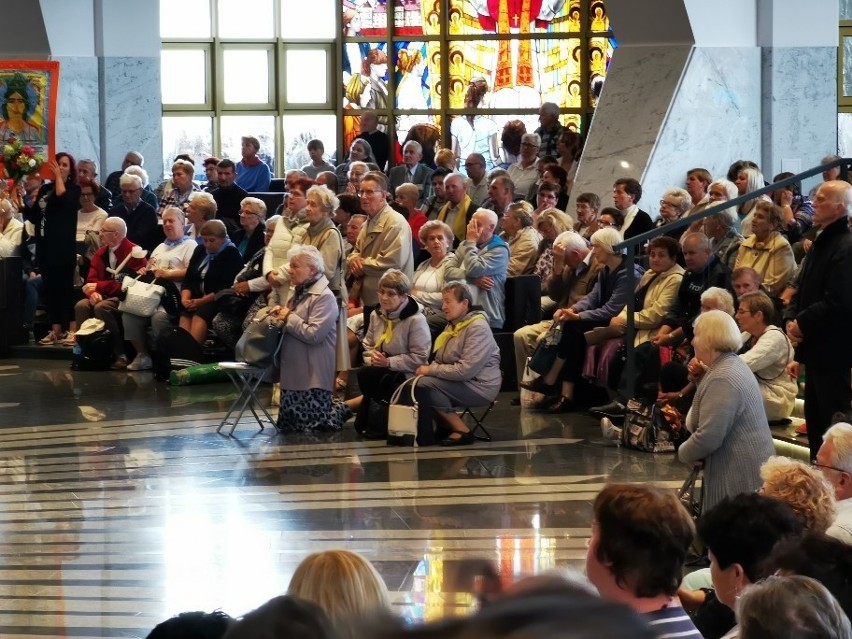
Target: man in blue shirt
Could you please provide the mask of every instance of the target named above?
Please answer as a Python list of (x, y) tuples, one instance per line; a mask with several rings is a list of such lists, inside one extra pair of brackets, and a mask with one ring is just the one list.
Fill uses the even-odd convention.
[(260, 144), (258, 139), (252, 136), (242, 136), (241, 141), (242, 160), (236, 166), (236, 185), (250, 193), (257, 192), (268, 192), (271, 180), (271, 172), (269, 168), (257, 155), (260, 149)]

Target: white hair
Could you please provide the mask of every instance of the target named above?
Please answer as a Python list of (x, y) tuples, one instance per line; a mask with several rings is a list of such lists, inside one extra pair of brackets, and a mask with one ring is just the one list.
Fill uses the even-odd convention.
[(120, 186), (127, 186), (131, 185), (136, 188), (143, 188), (143, 181), (138, 175), (134, 175), (126, 172), (120, 176), (119, 180)]
[(735, 313), (734, 300), (730, 292), (725, 289), (718, 287), (709, 287), (700, 295), (700, 300), (703, 304), (711, 300), (716, 309), (723, 311), (733, 317)]
[(143, 188), (148, 186), (149, 182), (149, 177), (147, 172), (140, 166), (134, 165), (130, 165), (124, 172), (125, 174), (138, 176), (142, 180), (142, 184)]
[(458, 180), (463, 186), (466, 180), (466, 176), (459, 172), (451, 172), (445, 176), (443, 181), (445, 185), (452, 179)]
[(478, 215), (483, 218), (487, 219), (489, 224), (494, 228), (495, 230), (498, 222), (498, 216), (494, 211), (487, 209), (482, 208), (478, 208), (473, 215)]
[(265, 219), (267, 211), (267, 207), (264, 201), (258, 198), (252, 197), (246, 197), (241, 200), (240, 206), (249, 208), (252, 212), (256, 214), (261, 221)]
[(833, 445), (831, 453), (828, 462), (833, 467), (847, 472), (852, 473), (852, 424), (845, 422), (838, 422), (827, 429), (823, 436), (823, 440), (827, 442), (831, 441)]
[(726, 179), (720, 179), (712, 181), (708, 188), (708, 192), (714, 185), (718, 185), (725, 189), (727, 196), (727, 200), (733, 199), (737, 196), (738, 192), (736, 185), (732, 182)]
[(558, 235), (554, 240), (554, 244), (559, 244), (565, 247), (565, 250), (569, 252), (572, 251), (587, 253), (589, 249), (589, 245), (585, 238), (581, 235), (572, 230), (568, 230)]
[(308, 265), (314, 268), (315, 272), (324, 274), (325, 266), (324, 258), (317, 248), (311, 245), (300, 244), (292, 247), (288, 253), (288, 260), (291, 262), (297, 259), (302, 260)]
[[(613, 247), (623, 241), (623, 235), (617, 230), (610, 227), (605, 227), (598, 230), (592, 235), (590, 239), (593, 246), (597, 246), (603, 248), (612, 254), (615, 254)], [(622, 248), (622, 253), (625, 251)]]
[(701, 314), (697, 318), (695, 324), (695, 333), (703, 346), (719, 353), (735, 353), (742, 347), (742, 336), (736, 323), (730, 315), (723, 311), (714, 309)]
[(691, 208), (692, 204), (691, 196), (689, 194), (686, 190), (678, 187), (672, 187), (665, 191), (662, 199), (670, 198), (679, 202), (677, 209), (684, 213)]
[(522, 135), (521, 142), (531, 142), (537, 147), (541, 147), (541, 138), (538, 134), (534, 133), (526, 133)]
[(544, 111), (553, 115), (559, 115), (560, 111), (559, 107), (556, 103), (550, 102), (544, 102), (539, 109)]
[(106, 218), (104, 221), (102, 227), (107, 225), (108, 222), (113, 227), (112, 230), (117, 231), (122, 238), (126, 237), (127, 233), (127, 226), (125, 220), (116, 216)]

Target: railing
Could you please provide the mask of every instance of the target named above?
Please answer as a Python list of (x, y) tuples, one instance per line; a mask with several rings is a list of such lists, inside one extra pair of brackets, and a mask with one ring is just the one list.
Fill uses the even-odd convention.
[[(617, 251), (625, 248), (626, 256), (626, 273), (630, 291), (634, 291), (636, 284), (634, 276), (635, 256), (635, 248), (656, 237), (690, 225), (700, 220), (788, 185), (816, 175), (835, 167), (849, 167), (852, 161), (849, 157), (837, 160), (811, 168), (797, 174), (730, 200), (710, 206), (697, 213), (653, 229), (624, 241), (612, 248)], [(625, 373), (627, 381), (627, 389), (631, 397), (635, 395), (634, 385), (636, 380), (634, 341), (635, 332), (634, 315), (635, 295), (629, 294), (627, 300), (627, 322), (625, 335), (627, 354)]]

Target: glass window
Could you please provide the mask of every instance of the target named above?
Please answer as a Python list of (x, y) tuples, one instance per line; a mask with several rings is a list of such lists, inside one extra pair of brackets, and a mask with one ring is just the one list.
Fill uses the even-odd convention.
[(852, 0), (840, 0), (839, 7), (839, 14), (840, 20), (852, 20)]
[(345, 36), (376, 37), (386, 37), (388, 32), (387, 25), (388, 21), (387, 8), (385, 2), (364, 2), (356, 4), (346, 1), (343, 5), (343, 30)]
[(274, 37), (273, 5), (272, 0), (252, 0), (248, 2), (244, 0), (218, 0), (218, 36), (224, 38), (247, 38), (256, 39), (263, 38), (268, 39)]
[(394, 0), (394, 20), (395, 36), (400, 37), (420, 36), (429, 33), (437, 33), (440, 28), (440, 9), (441, 3), (435, 2), (427, 2), (427, 7), (421, 7), (421, 0)]
[(224, 99), (227, 104), (266, 104), (270, 103), (269, 78), (270, 51), (266, 49), (241, 49), (227, 49), (223, 51), (224, 89)]
[(328, 55), (326, 49), (303, 49), (286, 49), (285, 56), (286, 103), (295, 104), (325, 104), (329, 101), (327, 72), (328, 64)]
[(839, 148), (838, 153), (843, 157), (850, 157), (852, 154), (852, 113), (838, 113), (838, 138)]
[(164, 104), (195, 104), (202, 105), (208, 103), (207, 76), (207, 52), (202, 49), (162, 49), (161, 54), (161, 81), (162, 97)]
[(311, 0), (310, 11), (303, 10), (299, 4), (282, 3), (281, 18), (281, 32), (283, 40), (317, 39), (333, 39), (335, 35), (335, 0)]
[(222, 157), (230, 158), (236, 162), (241, 159), (241, 137), (249, 135), (257, 138), (260, 143), (260, 149), (257, 156), (266, 163), (275, 174), (275, 116), (229, 115), (224, 115), (220, 118), (221, 132), (221, 143)]
[(562, 0), (543, 0), (537, 3), (507, 3), (505, 12), (500, 12), (501, 3), (495, 2), (472, 3), (468, 0), (449, 0), (449, 34), (454, 35), (515, 34), (523, 35), (530, 34), (580, 32), (580, 0), (573, 0), (569, 3)]
[[(171, 172), (171, 166), (176, 155), (183, 153), (189, 153), (196, 161), (196, 167), (199, 167), (202, 160), (212, 154), (212, 117), (184, 116), (166, 116), (162, 118), (163, 136), (163, 165), (165, 174), (169, 176)], [(156, 187), (157, 176), (151, 176), (151, 181)]]
[(842, 62), (843, 66), (842, 73), (842, 97), (852, 97), (852, 37), (845, 35), (842, 39)]
[(285, 115), (282, 120), (284, 147), (284, 170), (297, 169), (312, 162), (306, 149), (308, 142), (313, 139), (318, 139), (323, 143), (324, 149), (323, 159), (333, 164), (336, 156), (337, 138), (337, 118), (335, 114), (319, 115)]
[(178, 2), (171, 0), (160, 0), (160, 33), (162, 38), (178, 38), (187, 39), (211, 37), (210, 0), (182, 0)]
[[(400, 109), (412, 110), (417, 109), (429, 109), (440, 104), (440, 97), (435, 79), (440, 76), (440, 59), (438, 43), (415, 42), (404, 41), (394, 43), (396, 94), (395, 106)], [(429, 55), (432, 48), (434, 55)]]
[(389, 105), (389, 100), (387, 83), (388, 79), (388, 57), (386, 51), (386, 43), (374, 42), (366, 43), (346, 43), (344, 53), (344, 67), (343, 76), (344, 98), (344, 108), (388, 109)]

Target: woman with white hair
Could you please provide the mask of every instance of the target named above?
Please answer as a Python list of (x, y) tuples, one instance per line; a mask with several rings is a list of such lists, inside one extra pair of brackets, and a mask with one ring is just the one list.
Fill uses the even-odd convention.
[(277, 428), (283, 432), (310, 432), (322, 430), (339, 430), (352, 413), (347, 405), (333, 398), (335, 374), (335, 344), (339, 306), (324, 274), (325, 264), (322, 254), (315, 246), (299, 245), (290, 249), (288, 256), (289, 280), (294, 290), (286, 304), (273, 307), (273, 316), (284, 326), (280, 354), (280, 371), (281, 397)]
[(244, 260), (249, 260), (260, 250), (265, 246), (265, 233), (266, 227), (265, 222), (267, 211), (266, 205), (262, 200), (252, 197), (246, 197), (240, 201), (239, 220), (240, 228), (231, 233), (231, 238)]
[[(755, 167), (747, 167), (740, 170), (735, 181), (739, 196), (741, 196), (761, 188), (765, 187), (763, 175), (759, 169)], [(743, 237), (748, 237), (752, 234), (751, 225), (751, 219), (754, 207), (758, 200), (764, 200), (771, 203), (771, 199), (766, 193), (757, 198), (749, 200), (737, 206), (737, 211), (741, 226), (741, 230)]]
[(740, 331), (732, 317), (723, 311), (712, 310), (700, 315), (696, 321), (692, 343), (698, 360), (706, 371), (698, 382), (694, 400), (684, 423), (692, 434), (681, 446), (678, 452), (679, 459), (684, 463), (704, 466), (703, 492), (705, 509), (710, 509), (724, 497), (756, 491), (761, 485), (760, 467), (775, 451), (757, 380), (745, 362), (736, 355), (742, 344)]
[(125, 174), (136, 176), (140, 178), (142, 185), (141, 199), (152, 206), (156, 211), (159, 206), (159, 201), (154, 191), (150, 186), (148, 173), (140, 166), (132, 165), (127, 167), (124, 171)]
[[(655, 228), (663, 227), (676, 221), (683, 217), (692, 207), (692, 200), (689, 192), (684, 189), (676, 187), (672, 187), (665, 191), (660, 202), (659, 208), (660, 216), (654, 224)], [(664, 234), (677, 240), (686, 231), (688, 227), (684, 226), (676, 230), (667, 232)]]

